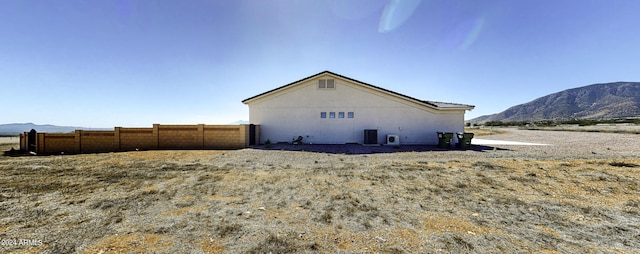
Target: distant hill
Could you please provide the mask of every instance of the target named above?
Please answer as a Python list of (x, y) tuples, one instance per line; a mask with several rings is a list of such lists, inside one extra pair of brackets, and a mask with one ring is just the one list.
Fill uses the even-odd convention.
[(621, 118), (640, 117), (640, 82), (616, 82), (612, 83), (595, 84), (587, 86), (565, 90), (560, 92), (541, 97), (530, 102), (511, 107), (504, 111), (496, 114), (482, 116), (469, 120), (469, 122), (476, 123), (483, 123), (489, 121), (529, 121), (552, 120), (587, 119), (608, 119)]
[(80, 127), (62, 126), (48, 125), (49, 124), (44, 125), (40, 125), (32, 123), (12, 123), (10, 124), (0, 124), (0, 135), (16, 135), (21, 133), (31, 131), (29, 130), (34, 129), (38, 132), (57, 133), (65, 133), (72, 132), (76, 130), (103, 130), (101, 129), (90, 128)]
[(234, 125), (249, 124), (250, 124), (250, 122), (245, 120), (239, 120), (237, 121), (229, 124)]

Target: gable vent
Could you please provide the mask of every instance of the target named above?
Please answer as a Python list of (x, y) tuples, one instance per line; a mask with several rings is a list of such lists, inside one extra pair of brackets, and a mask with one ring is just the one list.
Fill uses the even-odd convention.
[(320, 79), (318, 83), (318, 88), (321, 89), (335, 89), (335, 83), (334, 79)]
[(331, 89), (335, 88), (335, 84), (333, 79), (328, 79), (326, 83), (326, 85), (327, 89)]

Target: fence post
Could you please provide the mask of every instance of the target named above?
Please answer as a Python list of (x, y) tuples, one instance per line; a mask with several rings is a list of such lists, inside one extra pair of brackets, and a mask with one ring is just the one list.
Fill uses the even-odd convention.
[(26, 152), (26, 146), (24, 145), (25, 143), (25, 137), (24, 139), (25, 132), (24, 132), (20, 134), (20, 150), (24, 152), (25, 150)]
[(200, 149), (204, 149), (205, 148), (204, 143), (204, 124), (198, 124), (197, 127), (197, 138), (201, 141), (200, 144)]
[(114, 140), (115, 146), (117, 150), (117, 151), (121, 151), (121, 144), (120, 133), (121, 127), (114, 127)]
[(75, 130), (75, 149), (74, 149), (76, 153), (82, 153), (82, 143), (81, 139), (82, 135), (82, 130)]
[(239, 131), (239, 137), (238, 144), (241, 148), (245, 148), (248, 147), (249, 142), (249, 138), (248, 125), (244, 124), (240, 124), (242, 125), (238, 125)]
[(43, 154), (46, 152), (45, 147), (45, 133), (36, 133), (36, 142), (35, 152), (38, 154)]
[(158, 150), (160, 146), (159, 145), (159, 139), (160, 141), (159, 134), (159, 125), (161, 124), (153, 124), (153, 130), (152, 134), (153, 138), (155, 141), (155, 150)]

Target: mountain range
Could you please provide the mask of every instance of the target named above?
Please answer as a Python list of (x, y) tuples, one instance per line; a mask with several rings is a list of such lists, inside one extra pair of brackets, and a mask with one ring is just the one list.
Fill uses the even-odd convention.
[(511, 107), (504, 111), (496, 114), (482, 116), (469, 120), (468, 122), (480, 124), (490, 121), (504, 121), (502, 122), (521, 121), (560, 120), (583, 119), (591, 119), (596, 120), (640, 117), (640, 82), (616, 82), (610, 83), (595, 84), (566, 90), (541, 97), (529, 102)]
[(28, 132), (32, 129), (34, 129), (38, 132), (57, 133), (67, 133), (72, 132), (76, 130), (105, 130), (98, 128), (74, 127), (70, 126), (59, 126), (46, 124), (44, 125), (40, 125), (32, 123), (13, 123), (9, 124), (0, 124), (0, 135), (16, 135), (24, 132)]

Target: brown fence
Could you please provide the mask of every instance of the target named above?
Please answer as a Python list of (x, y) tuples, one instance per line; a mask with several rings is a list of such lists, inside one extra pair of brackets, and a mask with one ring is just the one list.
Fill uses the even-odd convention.
[(259, 126), (255, 125), (166, 125), (154, 124), (152, 128), (133, 128), (115, 127), (113, 131), (97, 131), (77, 130), (73, 133), (66, 134), (52, 133), (32, 133), (26, 132), (21, 135), (21, 150), (35, 152), (39, 154), (86, 153), (143, 150), (176, 149), (238, 149), (259, 143)]

